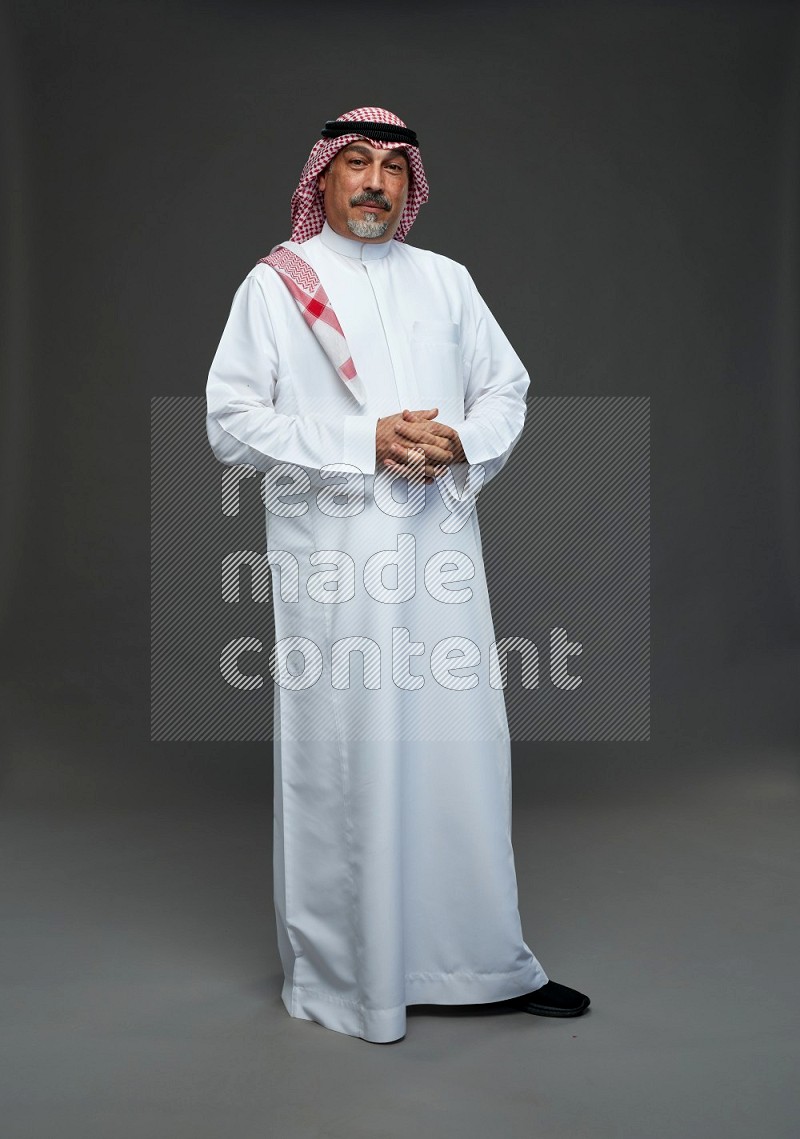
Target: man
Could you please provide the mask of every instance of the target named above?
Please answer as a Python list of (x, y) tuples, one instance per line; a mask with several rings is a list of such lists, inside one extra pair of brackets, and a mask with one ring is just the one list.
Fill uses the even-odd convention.
[(503, 468), (522, 430), (529, 377), (462, 265), (404, 241), (429, 191), (415, 133), (391, 112), (368, 106), (329, 121), (311, 152), (292, 200), (292, 236), (254, 267), (239, 288), (210, 371), (207, 389), (209, 441), (219, 461), (263, 471), (276, 635), (270, 666), (275, 680), (274, 904), (285, 979), (281, 995), (289, 1014), (377, 1043), (403, 1037), (408, 1004), (507, 1004), (542, 1015), (571, 1016), (585, 1012), (589, 997), (550, 980), (522, 938), (511, 836), (510, 742), (501, 685), (492, 684), (493, 632), (475, 503), (476, 491)]

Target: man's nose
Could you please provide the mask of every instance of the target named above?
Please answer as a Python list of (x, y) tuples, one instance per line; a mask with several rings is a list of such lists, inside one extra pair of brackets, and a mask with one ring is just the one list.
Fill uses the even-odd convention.
[(385, 185), (385, 173), (381, 165), (371, 166), (367, 173), (364, 186), (365, 190), (371, 190), (383, 192)]

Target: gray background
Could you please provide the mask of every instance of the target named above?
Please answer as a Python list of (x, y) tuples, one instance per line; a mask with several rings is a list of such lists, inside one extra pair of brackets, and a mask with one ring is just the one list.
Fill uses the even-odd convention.
[[(412, 1127), (424, 1135), (744, 1137), (794, 1135), (793, 1071), (796, 1066), (797, 694), (800, 594), (797, 208), (800, 128), (800, 9), (794, 4), (318, 5), (18, 2), (1, 9), (2, 439), (3, 784), (5, 1133), (10, 1136), (402, 1136)], [(149, 741), (149, 412), (151, 395), (199, 395), (235, 289), (257, 259), (288, 234), (288, 199), (323, 120), (372, 102), (393, 109), (418, 131), (432, 191), (409, 240), (465, 263), (529, 369), (535, 394), (652, 396), (652, 739), (647, 743), (516, 744), (514, 838), (525, 936), (551, 977), (592, 995), (591, 1013), (573, 1022), (416, 1008), (404, 1041), (382, 1049), (289, 1018), (281, 1004), (271, 896), (269, 744), (159, 744)]]

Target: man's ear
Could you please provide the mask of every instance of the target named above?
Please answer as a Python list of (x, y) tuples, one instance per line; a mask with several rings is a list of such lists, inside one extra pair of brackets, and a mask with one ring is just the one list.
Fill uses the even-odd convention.
[(333, 159), (326, 164), (326, 165), (318, 177), (317, 185), (320, 192), (324, 192), (328, 172), (330, 171)]

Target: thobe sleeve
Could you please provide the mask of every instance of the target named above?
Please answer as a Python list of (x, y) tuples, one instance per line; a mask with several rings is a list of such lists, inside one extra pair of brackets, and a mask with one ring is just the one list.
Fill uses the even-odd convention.
[(469, 338), (466, 345), (467, 377), (464, 406), (465, 422), (457, 428), (467, 464), (482, 464), (485, 471), (484, 485), (500, 471), (507, 461), (523, 429), (526, 412), (526, 394), (530, 381), (527, 371), (477, 289), (468, 271), (464, 269), (467, 278), (468, 310), (471, 314)]
[(209, 442), (217, 459), (227, 465), (250, 464), (262, 472), (281, 463), (292, 463), (305, 469), (314, 484), (322, 482), (318, 472), (323, 465), (355, 465), (365, 475), (375, 473), (377, 417), (283, 414), (274, 408), (279, 372), (278, 347), (266, 297), (258, 279), (251, 274), (240, 284), (209, 372), (206, 390), (207, 408), (206, 428)]

